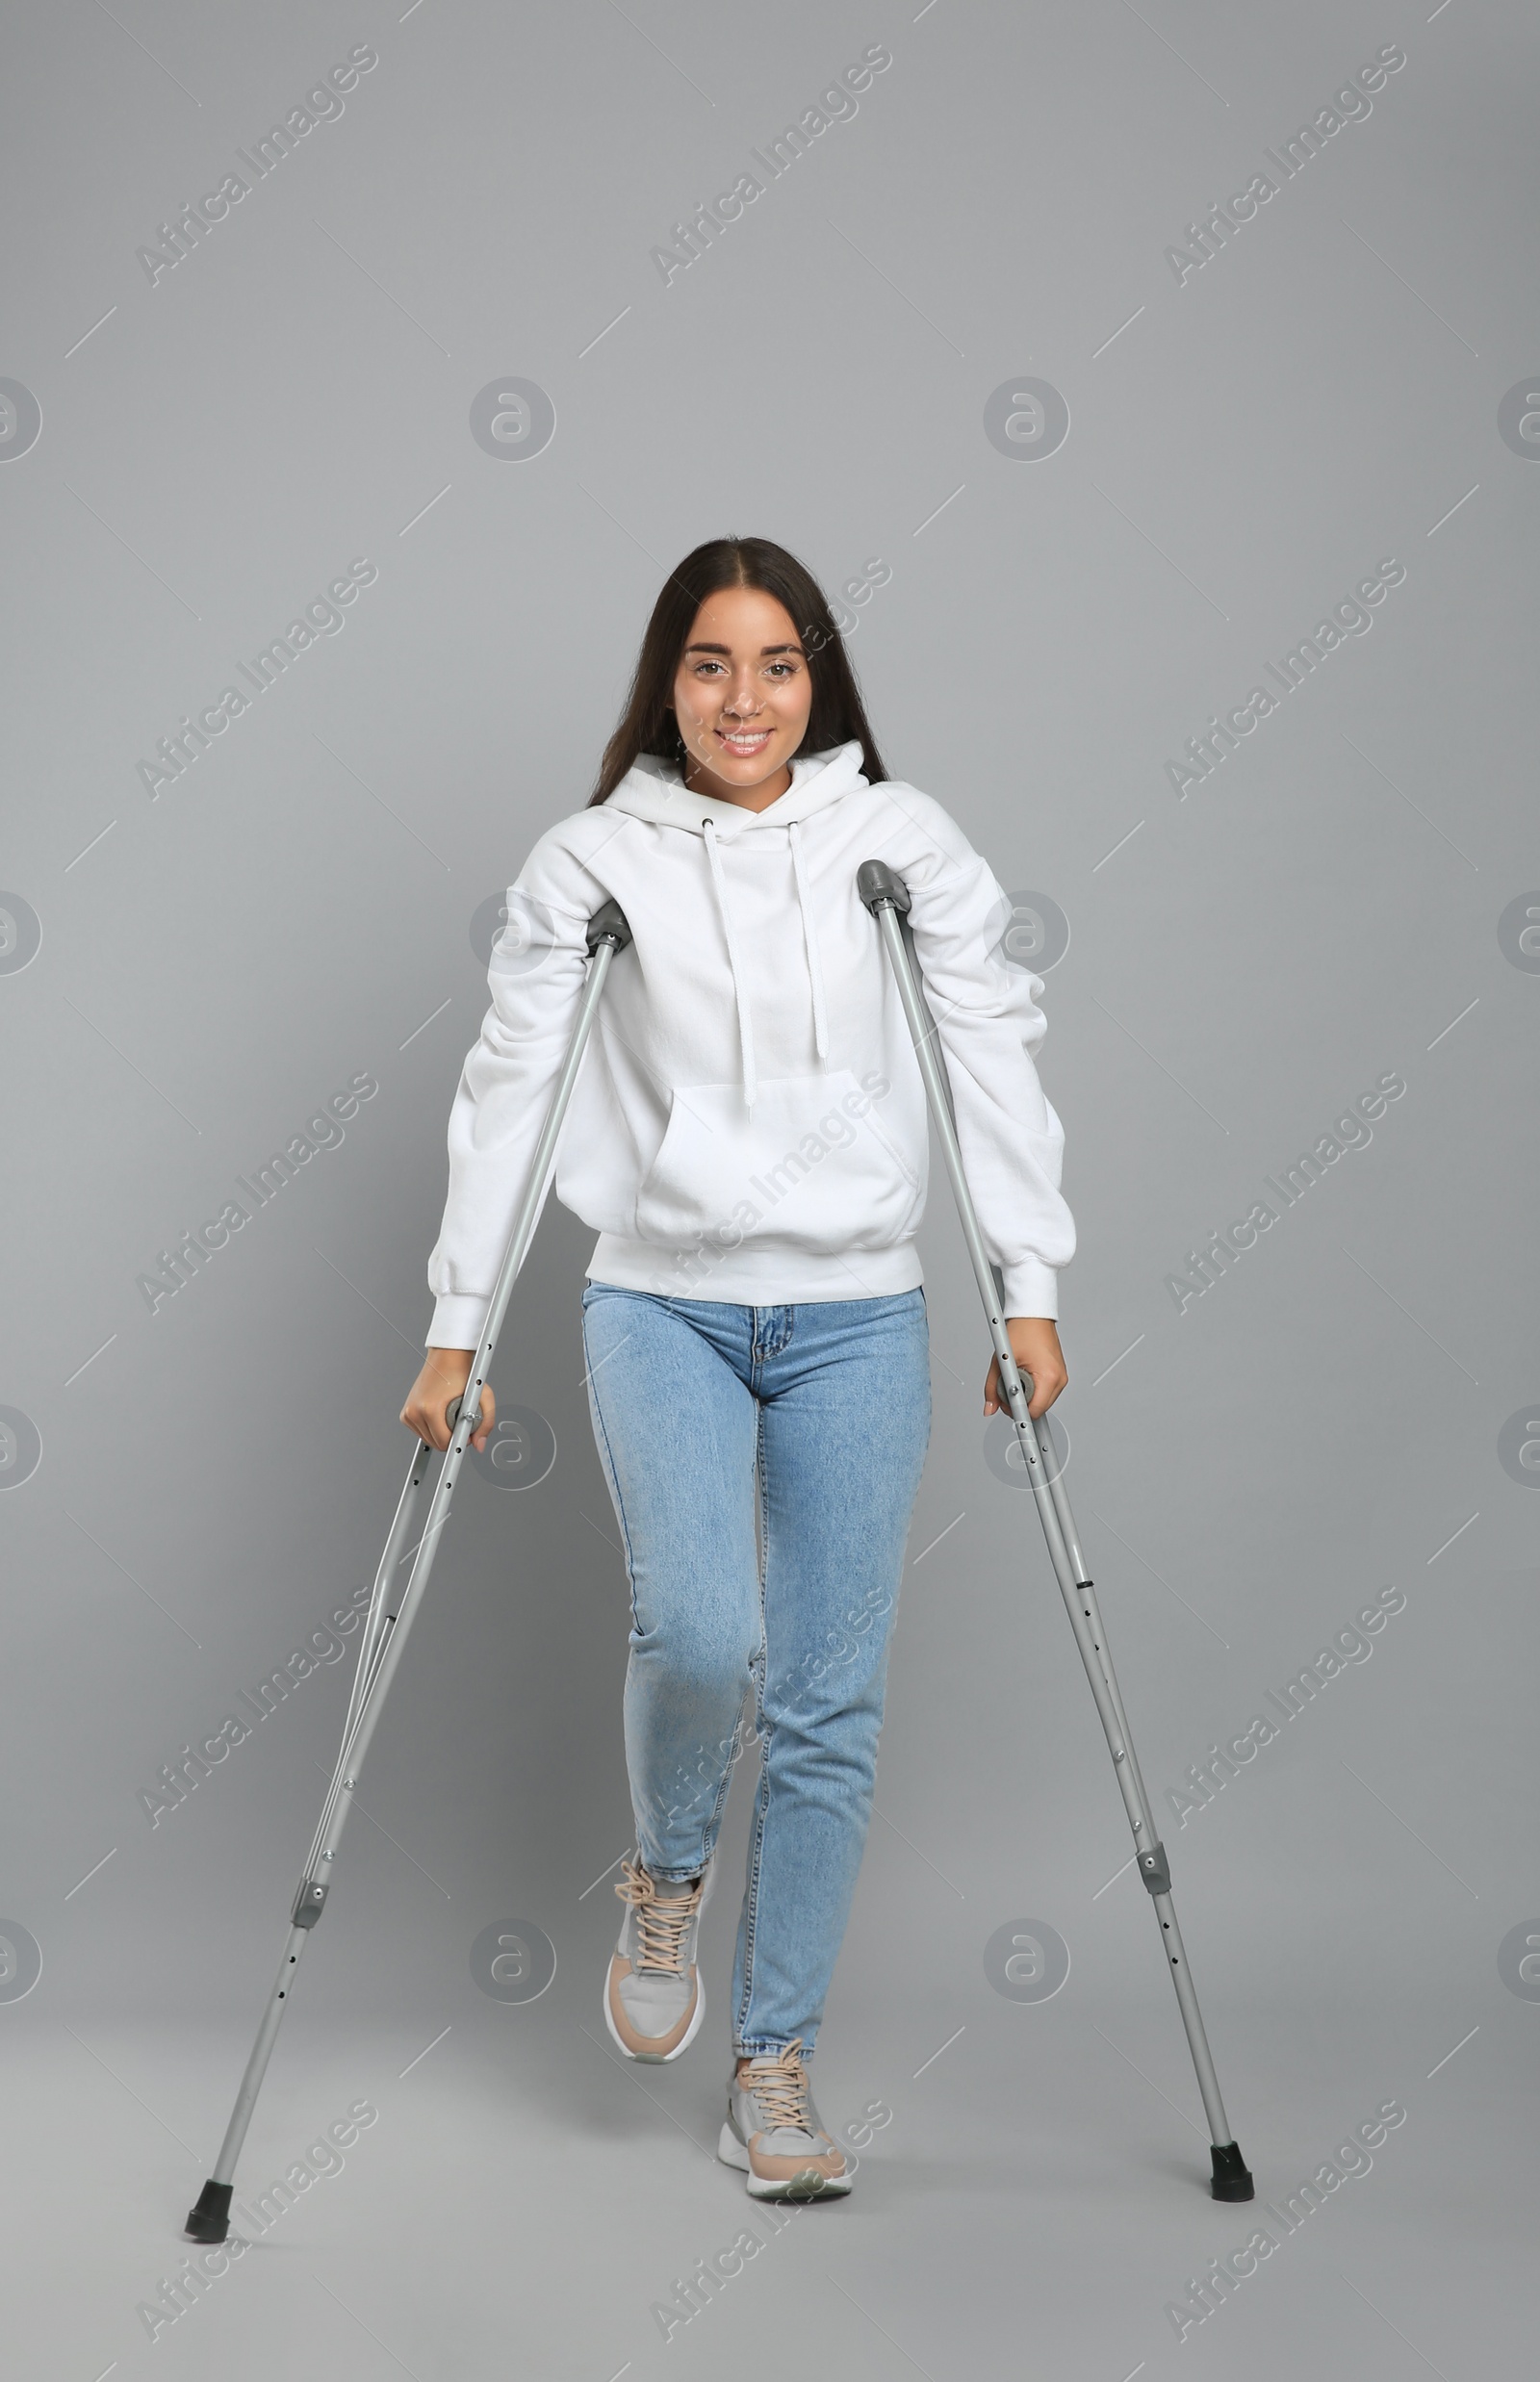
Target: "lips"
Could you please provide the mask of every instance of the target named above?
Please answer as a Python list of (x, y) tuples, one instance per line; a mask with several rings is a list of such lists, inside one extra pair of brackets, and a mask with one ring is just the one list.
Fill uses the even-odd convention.
[(713, 732), (729, 751), (747, 756), (761, 751), (770, 739), (770, 731), (756, 731), (746, 735), (739, 735), (718, 730)]

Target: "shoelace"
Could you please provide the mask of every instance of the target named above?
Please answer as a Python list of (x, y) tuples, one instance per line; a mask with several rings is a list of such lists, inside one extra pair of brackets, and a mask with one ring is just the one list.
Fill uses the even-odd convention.
[(752, 2093), (768, 2118), (767, 2133), (785, 2128), (812, 2134), (813, 2130), (809, 2107), (810, 2084), (802, 2057), (802, 2039), (794, 2037), (781, 2052), (774, 2065), (752, 2065), (747, 2081)]
[(623, 1879), (615, 1885), (615, 1894), (637, 1910), (638, 1967), (683, 1974), (682, 1945), (684, 1935), (699, 1908), (699, 1887), (685, 1896), (659, 1899), (654, 1883), (640, 1863), (625, 1859)]

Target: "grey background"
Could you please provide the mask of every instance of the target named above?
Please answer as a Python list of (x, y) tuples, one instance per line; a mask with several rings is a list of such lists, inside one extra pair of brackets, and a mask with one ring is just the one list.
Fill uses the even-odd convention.
[[(1080, 1253), (1063, 1280), (1068, 1482), (1154, 1793), (1295, 1673), (1388, 1583), (1405, 1593), (1371, 1659), (1348, 1668), (1208, 1808), (1167, 1830), (1180, 1910), (1237, 2134), (1267, 2197), (1291, 2190), (1354, 2125), (1398, 2097), (1408, 2113), (1342, 2189), (1179, 2347), (1166, 2306), (1252, 2215), (1205, 2196), (1207, 2139), (1108, 1763), (1029, 1503), (986, 1465), (979, 1407), (987, 1342), (941, 1185), (922, 1235), (936, 1355), (936, 1428), (901, 1606), (879, 1781), (879, 1817), (817, 2058), (826, 2118), (884, 2108), (850, 2202), (798, 2217), (665, 2345), (653, 2303), (746, 2221), (739, 2181), (709, 2159), (719, 2120), (734, 1890), (706, 1929), (709, 2019), (691, 2058), (660, 2074), (623, 2070), (603, 2036), (599, 1992), (628, 1841), (624, 1576), (579, 1385), (578, 1293), (591, 1236), (553, 1204), (498, 1363), (501, 1396), (543, 1415), (556, 1461), (522, 1496), (469, 1473), (241, 2167), (253, 2190), (366, 2095), (380, 2112), (207, 2297), (159, 2332), (155, 2369), (192, 2375), (783, 2374), (789, 2357), (886, 2376), (1498, 2371), (1530, 2343), (1534, 2027), (1498, 1947), (1532, 1917), (1536, 1473), (1503, 1469), (1502, 1429), (1540, 1390), (1534, 1343), (1534, 1010), (1540, 985), (1499, 940), (1502, 912), (1540, 884), (1531, 789), (1534, 511), (1540, 451), (1500, 434), (1534, 375), (1533, 25), (1516, 9), (68, 1), (10, 27), (9, 290), (2, 371), (32, 392), (41, 430), (0, 473), (12, 668), (3, 879), (42, 926), (27, 966), (0, 978), (7, 1164), (4, 1400), (41, 1441), (31, 1475), (3, 1495), (7, 1918), (37, 1940), (42, 1972), (6, 2006), (10, 2295), (18, 2370), (82, 2380), (147, 2368), (140, 2304), (188, 2246), (335, 1748), (347, 1663), (322, 1668), (175, 1810), (151, 1827), (140, 1795), (372, 1573), (409, 1452), (398, 1415), (432, 1300), (424, 1281), (446, 1185), (445, 1118), (487, 1000), (469, 927), (546, 825), (585, 799), (662, 571), (703, 536), (771, 535), (835, 591), (874, 556), (889, 577), (850, 638), (887, 764), (951, 807), (1004, 882), (1057, 902), (1072, 929), (1047, 980), (1042, 1071), (1065, 1129)], [(354, 1073), (380, 1087), (328, 1150), (152, 1317), (135, 1279)], [(1178, 1313), (1164, 1278), (1386, 1071), (1405, 1077), (1369, 1147), (1348, 1153), (1224, 1279)], [(360, 556), (378, 567), (341, 632), (152, 801), (136, 773)], [(135, 256), (356, 42), (379, 54), (349, 97), (174, 269), (149, 283)], [(873, 42), (893, 60), (706, 255), (665, 286), (648, 252)], [(1179, 801), (1165, 772), (1384, 556), (1405, 580), (1240, 750)], [(1164, 255), (1386, 43), (1407, 64), (1203, 269), (1179, 284)], [(472, 400), (500, 374), (543, 389), (551, 443), (508, 464), (471, 432)], [(1036, 378), (1068, 407), (1064, 442), (1040, 461), (1008, 458), (984, 426), (1002, 384)], [(1035, 1915), (1071, 1953), (1050, 1999), (1008, 2000), (986, 1974), (985, 1947)], [(503, 1920), (541, 1929), (557, 1973), (536, 2001), (492, 1998), (471, 1948)]]

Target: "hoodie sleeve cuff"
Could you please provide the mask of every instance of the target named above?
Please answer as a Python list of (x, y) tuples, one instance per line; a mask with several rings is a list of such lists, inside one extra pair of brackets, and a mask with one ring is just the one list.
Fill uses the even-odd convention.
[(1005, 1310), (1007, 1317), (1058, 1318), (1057, 1269), (1033, 1257), (1026, 1257), (1003, 1268)]
[(474, 1350), (478, 1345), (490, 1305), (489, 1299), (461, 1294), (445, 1294), (438, 1297), (429, 1332), (424, 1343), (427, 1346)]

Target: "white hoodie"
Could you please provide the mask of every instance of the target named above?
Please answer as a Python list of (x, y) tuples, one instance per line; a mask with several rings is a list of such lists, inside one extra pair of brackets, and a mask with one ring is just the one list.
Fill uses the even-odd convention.
[(988, 1254), (1003, 1269), (1007, 1314), (1056, 1317), (1056, 1269), (1074, 1254), (1074, 1224), (1059, 1190), (1064, 1132), (1033, 1064), (1047, 1023), (1036, 1004), (1042, 981), (1002, 956), (1010, 904), (988, 868), (939, 804), (905, 782), (868, 784), (858, 741), (792, 760), (792, 786), (761, 812), (684, 791), (677, 766), (643, 756), (605, 803), (561, 820), (539, 839), (514, 887), (488, 974), (493, 1002), (465, 1063), (449, 1120), (449, 1190), (427, 1277), (437, 1301), (427, 1345), (470, 1348), (478, 1342), (513, 1217), (570, 1036), (585, 974), (587, 921), (608, 896), (621, 903), (634, 939), (613, 962), (559, 1145), (553, 1184), (560, 1201), (599, 1233), (589, 1277), (663, 1295), (762, 1305), (892, 1295), (922, 1282), (914, 1238), (926, 1202), (929, 1130), (922, 1083), (879, 929), (856, 890), (860, 863), (882, 858), (908, 884), (914, 942), (950, 1075), (965, 1168)]

